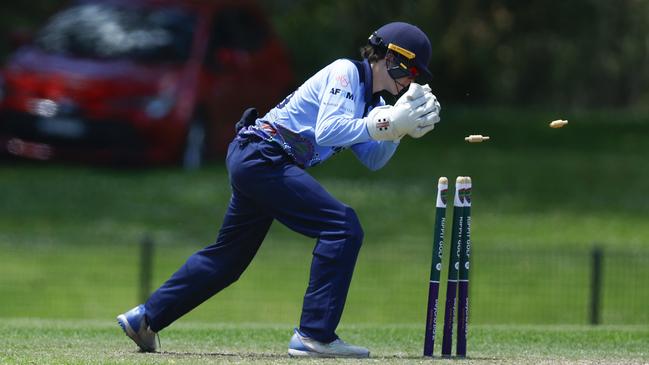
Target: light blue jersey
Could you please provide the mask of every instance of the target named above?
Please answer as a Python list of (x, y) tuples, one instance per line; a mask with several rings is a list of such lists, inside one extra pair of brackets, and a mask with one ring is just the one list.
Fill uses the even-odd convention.
[(350, 148), (361, 162), (370, 169), (376, 170), (384, 166), (394, 153), (398, 144), (391, 141), (375, 141), (371, 139), (367, 130), (365, 117), (372, 108), (385, 104), (383, 99), (372, 94), (372, 72), (368, 61), (353, 61), (345, 59), (339, 59), (330, 64), (314, 75), (263, 117), (259, 118), (249, 131), (281, 144), (286, 152), (302, 167), (306, 168), (319, 164), (343, 149)]

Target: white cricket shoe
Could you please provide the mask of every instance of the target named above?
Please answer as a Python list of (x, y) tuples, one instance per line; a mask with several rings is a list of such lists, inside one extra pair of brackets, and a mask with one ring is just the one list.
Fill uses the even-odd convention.
[(143, 352), (155, 352), (157, 348), (156, 339), (156, 333), (151, 330), (146, 322), (145, 313), (146, 311), (144, 305), (140, 305), (124, 313), (117, 316), (117, 321), (127, 336), (131, 338), (140, 348)]
[(323, 343), (304, 336), (296, 328), (292, 337), (289, 343), (288, 354), (292, 357), (326, 357), (330, 358), (335, 357), (360, 358), (365, 358), (369, 357), (369, 350), (365, 348), (348, 344), (340, 339), (337, 339), (329, 343)]

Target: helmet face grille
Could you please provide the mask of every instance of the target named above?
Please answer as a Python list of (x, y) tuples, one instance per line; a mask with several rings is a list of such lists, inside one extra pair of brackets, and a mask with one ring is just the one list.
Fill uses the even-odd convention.
[(385, 56), (387, 69), (389, 74), (392, 79), (398, 79), (406, 77), (415, 78), (419, 75), (419, 71), (416, 66), (412, 65), (411, 62), (400, 54), (393, 51), (389, 49)]

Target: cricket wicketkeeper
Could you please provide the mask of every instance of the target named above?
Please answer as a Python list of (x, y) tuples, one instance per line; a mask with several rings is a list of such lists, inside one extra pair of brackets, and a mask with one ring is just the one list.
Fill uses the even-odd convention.
[[(363, 231), (355, 211), (328, 193), (307, 171), (342, 150), (348, 149), (370, 170), (380, 169), (388, 162), (405, 136), (418, 138), (431, 131), (439, 120), (440, 105), (428, 86), (413, 83), (419, 75), (431, 78), (427, 66), (431, 57), (431, 42), (420, 29), (408, 23), (394, 22), (381, 27), (370, 35), (368, 44), (361, 49), (363, 61), (339, 59), (320, 70), (265, 115), (258, 117), (253, 109), (247, 110), (237, 126), (237, 135), (230, 145), (226, 160), (232, 195), (216, 242), (192, 255), (145, 303), (117, 317), (118, 321), (128, 336), (144, 351), (155, 351), (157, 333), (238, 279), (254, 257), (274, 220), (316, 241), (299, 327), (295, 329), (287, 351), (292, 356), (369, 357), (368, 349), (348, 344), (339, 339), (335, 332), (342, 314), (358, 253), (363, 240)], [(379, 95), (382, 90), (399, 97), (394, 106), (387, 105)]]

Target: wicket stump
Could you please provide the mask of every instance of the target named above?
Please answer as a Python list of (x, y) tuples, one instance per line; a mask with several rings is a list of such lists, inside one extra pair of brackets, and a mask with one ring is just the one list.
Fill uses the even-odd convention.
[[(453, 327), (455, 315), (455, 309), (457, 304), (457, 336), (456, 353), (457, 357), (466, 357), (469, 308), (469, 275), (471, 248), (471, 197), (472, 181), (470, 177), (459, 176), (456, 180), (455, 186), (452, 228), (450, 244), (449, 267), (447, 283), (441, 357), (451, 357), (453, 337)], [(445, 216), (447, 207), (446, 196), (448, 188), (448, 181), (447, 177), (441, 177), (438, 182), (433, 248), (428, 298), (424, 348), (424, 356), (431, 357), (433, 352), (436, 330), (438, 307), (438, 300), (446, 220)]]
[(468, 299), (470, 257), (471, 241), (470, 237), (471, 219), (471, 193), (472, 183), (470, 177), (465, 177), (464, 196), (464, 204), (462, 218), (464, 222), (463, 229), (461, 233), (461, 241), (459, 267), (458, 298), (457, 340), (456, 353), (457, 357), (466, 357), (466, 342), (468, 329), (467, 325), (468, 321), (469, 307), (469, 297)]
[(424, 356), (433, 356), (434, 340), (435, 341), (438, 306), (438, 299), (439, 285), (442, 263), (441, 265), (442, 258), (446, 220), (447, 193), (448, 187), (448, 179), (445, 177), (440, 177), (438, 183), (437, 190), (435, 223), (433, 239), (433, 247), (429, 288), (424, 346)]
[(453, 325), (455, 314), (455, 310), (457, 295), (457, 286), (461, 241), (461, 236), (463, 229), (463, 207), (464, 181), (464, 177), (459, 177), (456, 179), (454, 199), (453, 222), (451, 237), (451, 249), (449, 257), (449, 266), (445, 306), (445, 312), (442, 345), (442, 357), (451, 357), (452, 347)]

